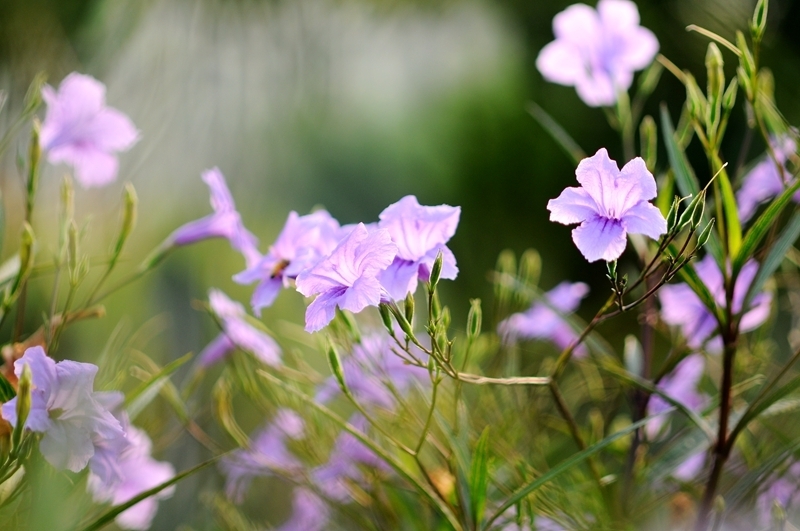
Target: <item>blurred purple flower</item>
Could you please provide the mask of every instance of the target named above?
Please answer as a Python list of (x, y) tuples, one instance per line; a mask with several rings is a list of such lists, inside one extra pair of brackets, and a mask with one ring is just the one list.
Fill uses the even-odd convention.
[(698, 451), (690, 455), (672, 471), (672, 475), (674, 478), (684, 482), (690, 482), (696, 479), (704, 467), (708, 453), (708, 448), (704, 447)]
[(378, 275), (391, 264), (397, 252), (397, 247), (391, 240), (389, 233), (381, 228), (369, 234), (364, 224), (360, 224), (339, 243), (329, 256), (311, 268), (303, 271), (297, 277), (296, 282), (297, 290), (305, 296), (319, 295), (308, 307), (306, 313), (306, 331), (315, 332), (327, 325), (334, 317), (336, 307), (356, 313), (371, 305), (376, 307), (384, 296), (381, 286), (378, 280)]
[[(125, 429), (128, 445), (119, 453), (117, 464), (121, 472), (121, 480), (112, 484), (105, 483), (101, 477), (92, 473), (88, 480), (88, 488), (96, 501), (109, 502), (113, 505), (118, 505), (126, 502), (138, 495), (167, 481), (175, 476), (175, 469), (170, 463), (157, 461), (151, 457), (152, 444), (146, 433), (129, 424)], [(174, 492), (175, 486), (170, 486), (156, 494), (145, 499), (119, 514), (115, 520), (121, 528), (136, 530), (145, 530), (149, 528), (158, 508), (158, 500), (170, 497)]]
[(594, 107), (612, 105), (617, 101), (618, 92), (627, 90), (631, 85), (634, 71), (643, 69), (651, 63), (659, 48), (658, 40), (651, 31), (639, 25), (639, 14), (635, 3), (625, 0), (599, 0), (596, 10), (584, 4), (575, 4), (556, 15), (553, 21), (553, 29), (556, 39), (543, 48), (536, 61), (537, 68), (548, 81), (568, 86), (575, 86), (579, 96), (586, 104)]
[[(545, 339), (551, 341), (562, 350), (566, 348), (579, 336), (564, 318), (574, 312), (578, 307), (582, 299), (588, 294), (589, 286), (581, 282), (576, 283), (562, 282), (545, 294), (546, 303), (541, 301), (535, 301), (531, 307), (524, 312), (516, 313), (499, 323), (497, 332), (507, 341), (512, 341), (518, 339)], [(584, 345), (579, 345), (575, 352), (576, 356), (585, 356), (587, 351)]]
[(321, 531), (326, 528), (330, 515), (330, 511), (326, 503), (312, 491), (306, 488), (299, 487), (294, 490), (292, 506), (293, 510), (292, 514), (288, 521), (278, 527), (276, 531)]
[[(374, 334), (364, 336), (360, 343), (353, 345), (352, 354), (341, 361), (347, 386), (359, 403), (366, 407), (379, 407), (391, 410), (395, 408), (397, 401), (395, 392), (402, 396), (416, 383), (423, 384), (429, 380), (427, 370), (419, 367), (407, 364), (391, 350), (391, 345), (387, 334)], [(328, 402), (342, 392), (336, 378), (331, 376), (317, 389), (316, 400), (322, 403)]]
[(244, 227), (240, 214), (236, 210), (234, 202), (223, 175), (217, 167), (202, 172), (202, 179), (210, 188), (210, 200), (214, 213), (203, 218), (188, 223), (175, 230), (170, 237), (174, 245), (181, 246), (191, 244), (205, 239), (218, 237), (228, 239), (232, 247), (243, 254), (248, 267), (253, 265), (262, 257), (257, 249), (258, 239)]
[(773, 516), (772, 511), (774, 504), (778, 504), (785, 510), (789, 509), (800, 504), (800, 463), (793, 463), (782, 476), (774, 478), (765, 483), (766, 487), (759, 494), (756, 501), (756, 506), (759, 522), (762, 527), (768, 527), (773, 521)]
[(94, 398), (103, 408), (110, 412), (120, 423), (122, 430), (109, 439), (97, 433), (92, 435), (92, 442), (94, 446), (94, 453), (89, 462), (89, 467), (91, 474), (97, 477), (100, 482), (110, 488), (122, 481), (123, 474), (119, 461), (120, 455), (130, 444), (125, 433), (129, 424), (127, 416), (120, 411), (124, 400), (124, 395), (120, 392), (94, 392)]
[[(693, 349), (699, 349), (711, 339), (717, 337), (717, 324), (716, 320), (692, 289), (686, 284), (663, 286), (658, 292), (662, 308), (662, 319), (668, 324), (680, 327), (689, 347)], [(725, 292), (722, 273), (713, 257), (709, 255), (695, 265), (696, 272), (714, 298), (718, 306), (725, 307)], [(766, 321), (771, 311), (772, 294), (763, 291), (752, 298), (751, 304), (742, 317), (740, 323), (740, 332), (748, 332), (757, 328)], [(732, 311), (735, 316), (742, 312), (745, 296), (758, 271), (758, 264), (750, 259), (741, 269), (734, 289)], [(717, 350), (716, 342), (706, 346), (710, 350)]]
[[(739, 209), (739, 215), (742, 221), (747, 221), (755, 212), (759, 204), (780, 194), (793, 183), (794, 177), (790, 182), (784, 183), (776, 165), (772, 158), (768, 156), (756, 165), (751, 170), (744, 178), (743, 184), (736, 197)], [(796, 144), (791, 137), (787, 136), (781, 140), (776, 140), (772, 142), (777, 160), (784, 166), (787, 176), (792, 178), (792, 174), (785, 166), (790, 157), (796, 153)], [(793, 195), (793, 199), (796, 203), (800, 203), (800, 190)]]
[(260, 431), (252, 442), (250, 447), (237, 450), (222, 459), (220, 463), (220, 467), (226, 477), (226, 494), (234, 502), (241, 503), (252, 480), (257, 477), (273, 475), (277, 471), (292, 472), (301, 469), (302, 463), (287, 449), (287, 439), (298, 440), (304, 436), (304, 423), (297, 413), (288, 409), (279, 409), (272, 422)]
[(272, 337), (250, 324), (246, 319), (247, 315), (243, 306), (227, 297), (222, 291), (213, 288), (209, 294), (210, 307), (219, 320), (223, 330), (198, 356), (198, 362), (202, 367), (207, 367), (220, 361), (237, 348), (250, 352), (258, 359), (267, 365), (276, 366), (281, 362), (281, 349)]
[[(36, 346), (26, 350), (23, 356), (14, 363), (15, 373), (19, 378), (25, 364), (29, 366), (32, 378), (31, 408), (25, 423), (25, 429), (44, 434), (38, 446), (46, 460), (56, 468), (77, 472), (86, 467), (95, 452), (93, 438), (112, 440), (124, 433), (120, 423), (96, 398), (97, 394), (93, 390), (93, 383), (98, 367), (92, 364), (66, 360), (57, 363), (46, 355), (42, 347)], [(13, 426), (17, 424), (16, 397), (2, 405), (2, 416)]]
[(301, 217), (295, 211), (290, 212), (287, 220), (275, 243), (270, 247), (269, 252), (248, 268), (234, 277), (235, 282), (243, 284), (259, 283), (252, 296), (251, 304), (254, 312), (259, 313), (262, 309), (271, 305), (282, 287), (288, 287), (290, 279), (295, 279), (300, 272), (316, 264), (320, 260), (332, 252), (342, 237), (350, 232), (344, 233), (335, 219), (327, 212), (323, 210)]
[(118, 171), (118, 159), (114, 153), (128, 150), (138, 141), (138, 133), (134, 125), (126, 115), (105, 105), (105, 86), (92, 77), (72, 72), (61, 83), (57, 91), (47, 84), (42, 90), (42, 96), (47, 105), (47, 112), (41, 127), (40, 139), (41, 145), (51, 163), (65, 163), (74, 167), (76, 180), (86, 188), (106, 185), (115, 179)]
[(439, 251), (443, 254), (442, 272), (440, 278), (455, 280), (458, 273), (455, 257), (446, 245), (455, 233), (460, 218), (460, 207), (452, 207), (447, 205), (431, 206), (421, 206), (415, 196), (409, 195), (388, 207), (380, 214), (378, 227), (388, 231), (398, 250), (393, 262), (380, 276), (381, 283), (393, 300), (402, 300), (408, 293), (416, 290), (418, 280), (428, 280), (433, 263)]
[[(705, 360), (701, 354), (693, 354), (688, 356), (680, 362), (676, 366), (670, 374), (662, 378), (656, 388), (693, 411), (699, 410), (706, 402), (706, 397), (696, 390), (705, 369)], [(673, 407), (659, 395), (653, 394), (648, 401), (647, 416), (657, 415)], [(659, 415), (648, 422), (645, 430), (649, 439), (653, 440), (658, 435), (666, 421), (665, 415)]]
[(576, 169), (577, 180), (583, 186), (566, 188), (558, 198), (550, 200), (547, 207), (551, 213), (550, 220), (564, 224), (581, 223), (572, 232), (573, 241), (586, 259), (591, 262), (601, 259), (608, 261), (616, 260), (626, 248), (626, 233), (640, 233), (656, 239), (667, 230), (666, 221), (660, 211), (647, 201), (656, 197), (656, 182), (640, 157), (635, 158), (626, 164), (620, 172), (615, 161), (610, 159), (606, 150), (602, 147), (594, 156), (583, 159)]

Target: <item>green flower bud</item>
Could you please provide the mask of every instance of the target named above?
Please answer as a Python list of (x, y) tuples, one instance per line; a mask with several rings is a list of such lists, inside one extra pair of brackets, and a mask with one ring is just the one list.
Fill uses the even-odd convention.
[(379, 312), (383, 323), (388, 332), (392, 335), (394, 334), (394, 331), (392, 319), (391, 312), (388, 305), (382, 302), (379, 306)]
[(441, 249), (437, 254), (431, 269), (429, 283), (430, 281), (430, 289), (435, 290), (441, 275), (442, 268), (443, 262), (443, 255)]
[(332, 342), (328, 342), (327, 355), (328, 360), (331, 371), (338, 383), (342, 391), (345, 395), (349, 395), (349, 390), (347, 387), (340, 358), (338, 353)]
[(410, 323), (413, 323), (414, 314), (415, 306), (415, 301), (413, 293), (409, 292), (406, 297), (404, 301), (404, 312), (406, 320)]
[(736, 77), (734, 77), (729, 84), (723, 95), (722, 102), (722, 106), (726, 111), (730, 111), (734, 107), (736, 99), (738, 87), (738, 81)]
[(647, 167), (650, 172), (654, 172), (657, 160), (657, 141), (658, 137), (656, 124), (652, 116), (648, 115), (643, 118), (639, 128), (641, 151), (641, 155), (644, 160)]
[(705, 245), (710, 237), (711, 231), (716, 220), (712, 218), (706, 226), (702, 231), (698, 237), (697, 243), (697, 247), (699, 248)]
[(751, 32), (753, 40), (757, 42), (760, 41), (763, 36), (766, 27), (768, 8), (768, 0), (758, 0), (755, 8), (751, 25)]
[(468, 314), (467, 327), (467, 334), (469, 339), (475, 339), (480, 335), (482, 322), (481, 299), (470, 299), (470, 309)]

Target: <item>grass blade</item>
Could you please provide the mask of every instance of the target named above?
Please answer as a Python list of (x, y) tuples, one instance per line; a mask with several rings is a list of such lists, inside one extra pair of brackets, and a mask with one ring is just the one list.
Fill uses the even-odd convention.
[(569, 156), (576, 166), (583, 159), (588, 156), (586, 154), (561, 125), (556, 122), (550, 115), (534, 102), (527, 102), (526, 109), (532, 116), (550, 135), (568, 156)]

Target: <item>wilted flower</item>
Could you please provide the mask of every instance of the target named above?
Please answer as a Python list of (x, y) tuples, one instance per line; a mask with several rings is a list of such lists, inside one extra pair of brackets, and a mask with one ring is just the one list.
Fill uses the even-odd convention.
[(667, 231), (666, 221), (660, 211), (647, 201), (657, 196), (655, 180), (640, 157), (632, 159), (620, 171), (615, 161), (610, 159), (606, 150), (602, 147), (594, 156), (583, 159), (576, 169), (577, 180), (583, 186), (566, 188), (558, 198), (550, 200), (547, 207), (551, 213), (550, 220), (564, 224), (581, 223), (572, 232), (573, 241), (586, 259), (591, 262), (601, 259), (608, 261), (616, 260), (626, 248), (626, 233), (640, 233), (655, 239)]
[(378, 306), (384, 294), (377, 276), (391, 264), (398, 251), (387, 230), (379, 229), (369, 233), (363, 224), (359, 224), (352, 232), (341, 241), (328, 257), (311, 268), (300, 273), (296, 280), (297, 290), (305, 296), (319, 295), (308, 307), (306, 313), (306, 331), (315, 332), (327, 325), (334, 317), (336, 307), (358, 313), (368, 306)]
[[(712, 314), (689, 286), (685, 284), (663, 286), (658, 292), (662, 308), (662, 318), (668, 324), (680, 327), (689, 347), (695, 349), (701, 348), (708, 340), (717, 336), (718, 323)], [(714, 298), (718, 306), (725, 307), (726, 301), (722, 272), (712, 256), (708, 255), (694, 266), (697, 274)], [(752, 298), (750, 307), (745, 310), (740, 322), (740, 332), (747, 332), (755, 329), (765, 322), (770, 313), (772, 298), (769, 292), (761, 292)], [(750, 259), (741, 269), (734, 289), (732, 313), (736, 316), (743, 311), (742, 307), (748, 290), (758, 271), (758, 264)], [(716, 350), (717, 345), (709, 345), (710, 350)]]
[[(374, 334), (363, 337), (360, 343), (354, 344), (351, 355), (343, 359), (342, 363), (346, 386), (360, 404), (365, 407), (380, 407), (392, 410), (397, 404), (396, 394), (404, 395), (414, 383), (423, 383), (430, 380), (426, 369), (407, 364), (392, 351), (388, 337), (384, 334)], [(318, 388), (316, 400), (323, 403), (330, 400), (341, 392), (339, 384), (335, 377), (331, 376)]]
[(575, 86), (580, 98), (590, 106), (613, 105), (617, 100), (619, 91), (626, 91), (631, 85), (634, 71), (643, 69), (652, 62), (659, 48), (658, 41), (651, 31), (639, 25), (639, 14), (635, 3), (625, 0), (599, 0), (596, 10), (584, 4), (572, 5), (557, 15), (553, 21), (553, 29), (556, 39), (543, 48), (536, 61), (537, 67), (546, 80), (563, 85)]
[[(516, 313), (501, 322), (498, 326), (498, 332), (505, 340), (510, 341), (517, 339), (544, 339), (552, 341), (555, 345), (562, 349), (566, 348), (579, 336), (564, 318), (575, 311), (584, 297), (588, 294), (589, 286), (581, 282), (576, 283), (562, 282), (545, 294), (546, 303), (538, 300), (525, 312)], [(584, 345), (579, 345), (576, 350), (576, 355), (581, 356), (587, 354)]]
[(247, 489), (254, 478), (273, 475), (277, 471), (291, 472), (300, 468), (303, 464), (287, 449), (287, 439), (297, 440), (303, 437), (304, 431), (304, 422), (295, 412), (287, 409), (281, 409), (276, 413), (273, 422), (260, 431), (252, 442), (250, 447), (237, 450), (222, 459), (220, 466), (226, 477), (226, 495), (235, 502), (240, 504), (243, 500)]
[[(697, 391), (697, 387), (703, 374), (705, 363), (703, 356), (699, 354), (689, 355), (679, 363), (670, 374), (662, 378), (658, 384), (657, 389), (692, 410), (696, 411), (704, 405), (706, 401), (705, 397)], [(653, 394), (648, 401), (647, 416), (659, 415), (648, 422), (646, 426), (646, 433), (651, 440), (658, 435), (666, 420), (665, 415), (658, 414), (666, 411), (672, 407), (667, 401), (657, 394)]]
[(202, 173), (202, 179), (210, 188), (210, 200), (214, 213), (203, 218), (188, 223), (175, 230), (169, 238), (172, 243), (179, 246), (191, 244), (205, 239), (219, 237), (228, 239), (232, 247), (243, 254), (248, 266), (254, 265), (261, 257), (257, 249), (258, 241), (256, 237), (245, 228), (240, 215), (237, 211), (231, 194), (228, 188), (223, 175), (218, 168), (213, 168)]
[[(790, 157), (796, 152), (796, 145), (793, 139), (788, 136), (781, 140), (773, 142), (773, 147), (778, 162), (783, 166), (788, 179), (789, 177), (791, 182), (784, 182), (780, 172), (772, 158), (768, 156), (751, 169), (749, 173), (744, 177), (743, 184), (736, 197), (741, 220), (746, 221), (753, 215), (759, 204), (780, 194), (790, 185), (794, 182), (793, 176), (785, 166)], [(800, 203), (800, 191), (794, 194), (793, 199), (796, 203)]]
[(320, 260), (332, 252), (344, 234), (337, 221), (326, 211), (322, 210), (300, 217), (296, 212), (292, 211), (276, 241), (270, 248), (268, 253), (247, 269), (234, 277), (235, 282), (246, 284), (259, 282), (252, 296), (251, 305), (256, 313), (272, 304), (281, 288), (288, 286), (291, 279), (295, 279), (300, 272), (314, 265)]
[[(56, 468), (77, 472), (85, 468), (95, 452), (94, 439), (112, 440), (125, 434), (118, 420), (102, 406), (92, 388), (98, 366), (66, 360), (57, 363), (46, 355), (42, 346), (28, 348), (23, 357), (15, 362), (15, 374), (19, 377), (22, 373), (24, 365), (28, 365), (32, 374), (31, 408), (25, 423), (25, 429), (43, 434), (39, 448), (46, 460)], [(14, 426), (17, 422), (16, 397), (2, 405), (2, 417)]]
[[(167, 481), (175, 476), (175, 469), (170, 463), (157, 461), (151, 457), (152, 444), (146, 433), (128, 424), (125, 428), (128, 445), (119, 453), (117, 462), (121, 475), (121, 480), (111, 484), (105, 483), (101, 477), (91, 473), (88, 480), (88, 487), (96, 501), (107, 501), (115, 505), (122, 504), (143, 493)], [(158, 500), (170, 497), (174, 492), (174, 486), (170, 486), (132, 506), (118, 515), (115, 520), (121, 528), (136, 530), (145, 530), (149, 528), (158, 508)]]
[(247, 322), (245, 309), (242, 305), (230, 299), (220, 290), (212, 289), (209, 294), (209, 301), (212, 310), (220, 321), (223, 330), (198, 356), (198, 363), (206, 367), (218, 362), (238, 347), (250, 353), (267, 365), (275, 366), (280, 363), (281, 349), (272, 337)]
[(134, 125), (126, 115), (105, 105), (105, 85), (90, 76), (72, 73), (62, 81), (57, 92), (49, 85), (42, 88), (42, 96), (47, 105), (47, 112), (41, 128), (40, 139), (41, 145), (51, 163), (65, 163), (74, 167), (76, 180), (85, 188), (105, 185), (114, 180), (118, 171), (118, 159), (114, 153), (127, 150), (138, 141), (138, 133)]
[(458, 273), (454, 256), (446, 244), (455, 233), (460, 218), (460, 207), (452, 207), (447, 205), (431, 206), (421, 206), (415, 196), (409, 195), (386, 208), (380, 215), (379, 229), (387, 229), (397, 247), (397, 254), (392, 263), (380, 276), (381, 283), (393, 300), (402, 300), (408, 293), (416, 290), (418, 279), (425, 281), (429, 278), (431, 268), (439, 251), (443, 256), (441, 279), (455, 279)]

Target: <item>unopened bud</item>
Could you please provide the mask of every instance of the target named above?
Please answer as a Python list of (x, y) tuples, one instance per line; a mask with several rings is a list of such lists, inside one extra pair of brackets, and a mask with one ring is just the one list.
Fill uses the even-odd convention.
[(336, 379), (342, 391), (345, 395), (349, 395), (349, 391), (346, 384), (344, 374), (339, 355), (334, 345), (329, 341), (327, 351), (327, 356), (330, 368), (332, 373)]
[(12, 446), (16, 448), (19, 446), (25, 426), (31, 407), (32, 374), (29, 365), (25, 362), (18, 384), (17, 394), (16, 413), (17, 418), (12, 437)]
[(533, 249), (528, 249), (520, 256), (518, 275), (519, 279), (527, 285), (534, 286), (538, 285), (541, 269), (541, 258), (538, 252)]
[(737, 69), (737, 79), (739, 80), (739, 84), (744, 88), (746, 97), (747, 97), (748, 101), (753, 101), (754, 97), (753, 84), (751, 79), (740, 65)]
[(467, 334), (469, 339), (475, 339), (480, 335), (482, 323), (482, 316), (481, 303), (480, 299), (470, 299), (470, 309), (468, 314), (467, 327)]
[(739, 57), (741, 66), (746, 76), (751, 79), (755, 77), (756, 71), (756, 65), (752, 54), (748, 46), (744, 34), (740, 31), (736, 31), (736, 43), (741, 53)]
[(138, 199), (135, 189), (131, 183), (127, 183), (125, 187), (121, 228), (114, 251), (115, 260), (121, 252), (124, 245), (136, 224)]
[(615, 260), (613, 261), (609, 261), (605, 264), (607, 264), (607, 277), (612, 283), (616, 283), (617, 275), (617, 261)]
[(415, 308), (415, 303), (414, 294), (410, 291), (406, 296), (404, 303), (404, 314), (406, 319), (409, 323), (413, 323), (414, 314)]
[[(683, 228), (688, 224), (693, 222), (699, 204), (704, 205), (705, 197), (705, 190), (701, 190), (691, 201), (679, 218), (677, 225), (679, 230)], [(700, 215), (702, 216), (703, 211), (701, 208)], [(694, 228), (693, 224), (692, 228)]]
[(20, 257), (20, 268), (16, 285), (14, 291), (27, 278), (33, 268), (34, 262), (34, 254), (35, 236), (31, 225), (27, 222), (23, 222), (23, 228), (21, 238), (20, 249), (19, 253)]
[(446, 306), (441, 310), (441, 324), (445, 331), (450, 327), (451, 321), (450, 309)]
[(67, 257), (69, 270), (74, 273), (77, 269), (78, 258), (78, 238), (79, 240), (78, 229), (74, 221), (70, 221), (67, 231), (68, 246), (67, 247), (68, 255)]
[(651, 94), (657, 85), (662, 73), (664, 69), (663, 65), (657, 61), (653, 61), (649, 67), (640, 75), (639, 87), (637, 95), (645, 96)]
[(361, 343), (361, 335), (356, 321), (351, 313), (347, 311), (341, 311), (340, 309), (339, 314), (349, 333), (351, 337), (355, 343)]
[(641, 151), (641, 155), (645, 162), (647, 168), (651, 173), (654, 172), (657, 160), (657, 141), (658, 137), (656, 124), (652, 116), (648, 115), (643, 118), (639, 128)]
[(711, 231), (713, 227), (715, 222), (713, 217), (702, 231), (698, 237), (697, 243), (697, 247), (699, 248), (705, 245), (710, 237)]
[(384, 326), (391, 335), (393, 335), (394, 331), (392, 319), (391, 312), (388, 305), (382, 302), (379, 306), (379, 312)]
[(708, 104), (694, 77), (687, 71), (685, 71), (685, 83), (687, 94), (687, 103), (691, 117), (701, 121), (705, 120), (706, 110)]
[(721, 98), (724, 87), (724, 72), (723, 68), (724, 62), (722, 55), (717, 45), (712, 41), (708, 46), (705, 62), (707, 70), (707, 93), (710, 102)]
[(65, 174), (62, 182), (61, 191), (62, 216), (63, 214), (62, 222), (65, 224), (74, 217), (74, 185), (72, 179), (69, 174)]
[(734, 77), (729, 84), (723, 95), (722, 102), (722, 106), (726, 111), (730, 111), (735, 105), (738, 88), (738, 81), (736, 77)]
[(37, 73), (27, 91), (23, 101), (24, 113), (30, 113), (36, 110), (41, 105), (42, 99), (41, 92), (42, 94), (42, 89), (46, 81), (46, 74), (44, 71)]
[(667, 225), (669, 233), (677, 232), (679, 229), (677, 225), (678, 213), (679, 207), (681, 200), (679, 196), (675, 196), (672, 204), (666, 218)]
[(430, 281), (430, 289), (435, 290), (441, 275), (443, 263), (443, 255), (441, 250), (439, 250), (433, 264), (431, 269), (429, 283)]
[(768, 0), (758, 0), (755, 8), (751, 25), (751, 33), (754, 41), (759, 42), (763, 36), (766, 27), (768, 8)]

